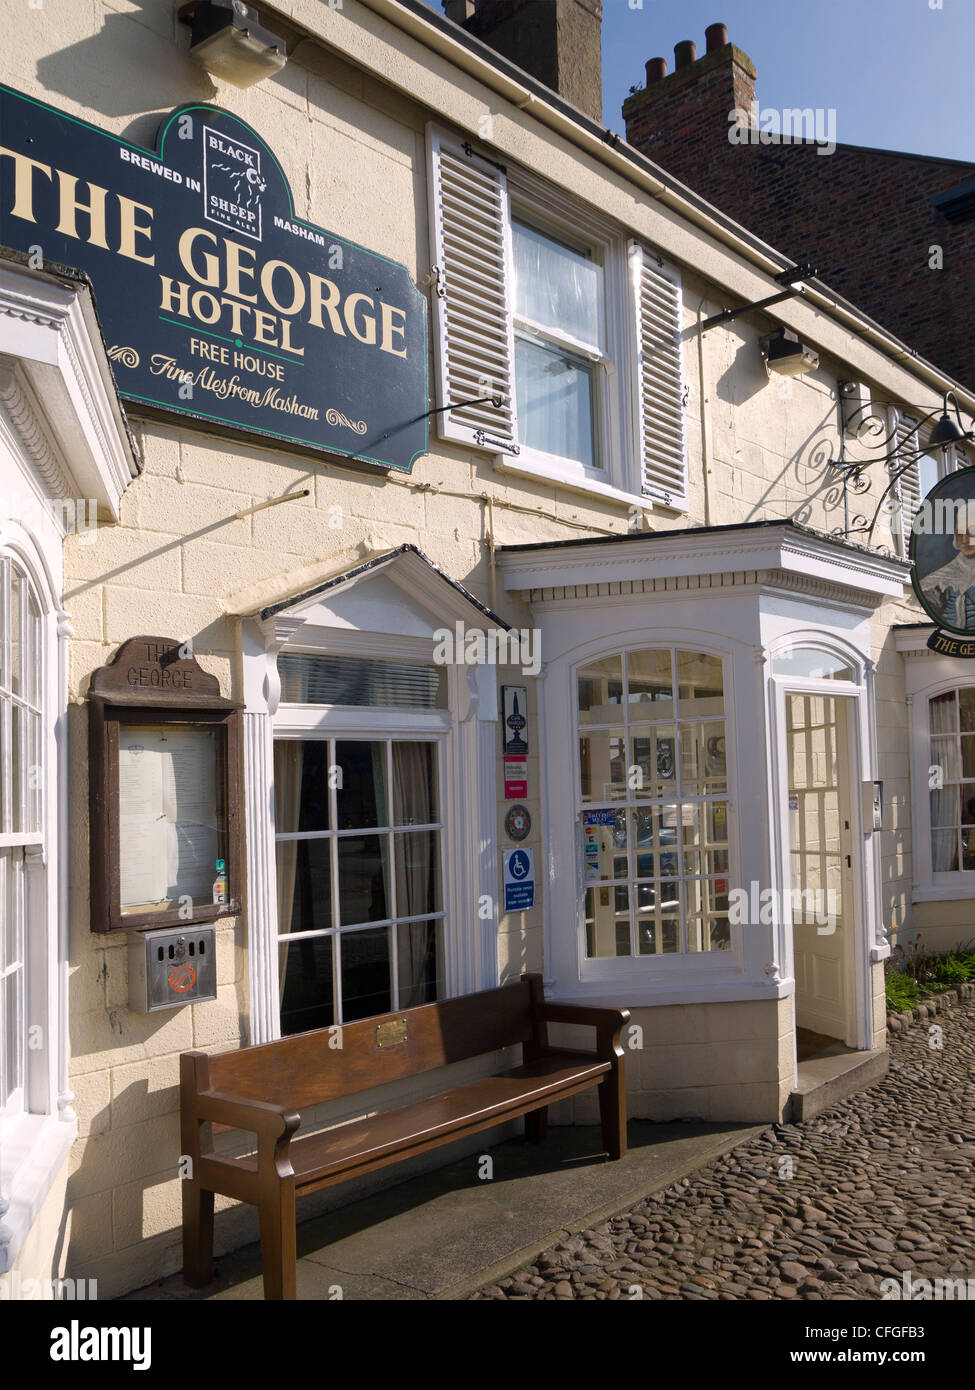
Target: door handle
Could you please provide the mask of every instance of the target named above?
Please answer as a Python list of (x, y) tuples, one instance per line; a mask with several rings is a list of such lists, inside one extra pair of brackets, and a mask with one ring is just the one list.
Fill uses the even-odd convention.
[(846, 860), (846, 864), (848, 868), (852, 868), (852, 862), (851, 857), (849, 854), (845, 856)]

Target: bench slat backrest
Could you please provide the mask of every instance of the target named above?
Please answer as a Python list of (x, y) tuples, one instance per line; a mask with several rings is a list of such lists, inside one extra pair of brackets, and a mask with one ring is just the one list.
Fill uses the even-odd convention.
[(282, 1104), (298, 1110), (526, 1041), (533, 1037), (532, 987), (528, 975), (513, 984), (344, 1025), (338, 1034), (326, 1028), (208, 1058), (210, 1090)]

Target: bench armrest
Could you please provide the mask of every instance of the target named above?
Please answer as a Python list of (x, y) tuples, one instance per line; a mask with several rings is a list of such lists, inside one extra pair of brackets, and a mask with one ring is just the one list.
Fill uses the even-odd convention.
[(536, 1009), (536, 1017), (541, 1024), (560, 1023), (595, 1027), (597, 1035), (596, 1040), (597, 1055), (617, 1059), (623, 1057), (623, 1049), (620, 1042), (620, 1033), (630, 1018), (630, 1011), (625, 1008), (599, 1007), (551, 1002), (540, 1002)]
[(287, 1141), (300, 1125), (300, 1115), (287, 1107), (213, 1091), (203, 1091), (192, 1093), (191, 1104), (198, 1118), (250, 1131), (265, 1139), (276, 1140), (286, 1137)]
[(546, 1022), (575, 1024), (600, 1028), (621, 1029), (631, 1017), (629, 1009), (544, 1002), (538, 1009), (539, 1016)]

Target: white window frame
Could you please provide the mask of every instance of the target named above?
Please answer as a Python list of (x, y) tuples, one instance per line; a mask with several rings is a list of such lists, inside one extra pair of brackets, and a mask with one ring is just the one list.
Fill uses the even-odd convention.
[[(286, 704), (282, 701), (274, 721), (274, 741), (380, 741), (387, 747), (394, 740), (437, 744), (437, 791), (440, 820), (434, 825), (417, 828), (439, 830), (439, 867), (441, 883), (441, 909), (436, 913), (423, 914), (421, 919), (440, 922), (440, 943), (445, 956), (448, 948), (446, 938), (447, 899), (446, 868), (453, 851), (449, 817), (444, 815), (448, 793), (445, 769), (450, 722), (449, 711), (356, 706)], [(389, 863), (389, 901), (393, 910), (391, 918), (354, 927), (335, 927), (297, 934), (284, 931), (278, 921), (277, 948), (273, 955), (274, 987), (280, 991), (280, 946), (305, 939), (348, 934), (353, 931), (393, 927), (390, 954), (390, 1011), (403, 1007), (398, 998), (397, 943), (396, 925), (421, 918), (401, 919), (396, 911), (394, 854)], [(352, 832), (330, 830), (319, 835), (279, 832), (275, 827), (275, 842), (314, 838), (336, 840)], [(338, 878), (331, 873), (332, 919), (337, 924)], [(334, 1024), (344, 1023), (340, 971), (335, 985), (339, 1008)], [(446, 959), (440, 959), (438, 977), (443, 988), (446, 977)], [(336, 790), (330, 787), (331, 817), (335, 824)], [(390, 826), (376, 828), (374, 834), (389, 833)]]
[[(519, 171), (509, 173), (509, 224), (519, 221), (569, 246), (587, 250), (601, 269), (600, 313), (603, 344), (586, 344), (551, 325), (542, 325), (518, 314), (512, 300), (511, 315), (513, 341), (523, 334), (579, 358), (593, 367), (593, 443), (601, 466), (589, 467), (581, 462), (528, 447), (519, 436), (520, 465), (541, 476), (566, 483), (607, 488), (633, 494), (639, 492), (638, 479), (626, 477), (625, 460), (632, 456), (626, 446), (627, 418), (621, 388), (630, 366), (630, 347), (627, 323), (626, 239), (540, 182)], [(513, 297), (516, 277), (513, 234), (508, 233), (509, 278)], [(512, 367), (515, 393), (517, 385), (513, 352)]]
[[(558, 869), (551, 863), (549, 877), (557, 871), (560, 881), (558, 919), (549, 923), (549, 972), (556, 980), (559, 993), (568, 999), (593, 997), (608, 1000), (622, 987), (630, 1003), (669, 1002), (711, 996), (711, 991), (727, 989), (729, 998), (747, 997), (740, 985), (743, 957), (742, 928), (731, 922), (729, 949), (590, 958), (585, 951), (584, 877), (579, 814), (571, 814), (572, 842), (568, 848), (553, 841), (557, 832), (549, 813), (550, 837), (545, 853), (557, 857)], [(704, 633), (688, 634), (675, 629), (634, 630), (585, 644), (546, 673), (546, 698), (553, 697), (564, 717), (554, 718), (555, 709), (545, 711), (550, 736), (545, 752), (549, 762), (546, 785), (549, 798), (571, 797), (572, 812), (581, 802), (578, 761), (579, 736), (587, 728), (579, 722), (576, 685), (579, 669), (594, 661), (626, 651), (654, 648), (699, 652), (721, 660), (723, 676), (727, 793), (699, 800), (724, 800), (727, 805), (728, 890), (741, 883), (741, 859), (737, 753), (734, 732), (737, 727), (732, 648), (716, 643)], [(562, 753), (562, 767), (552, 761), (555, 747), (564, 748), (565, 729), (569, 729), (573, 751), (572, 767)], [(574, 886), (572, 917), (567, 915), (566, 886), (571, 880)]]
[(78, 1132), (67, 1081), (66, 926), (61, 930), (67, 890), (67, 865), (62, 836), (65, 821), (67, 685), (65, 659), (66, 632), (57, 608), (47, 566), (30, 536), (14, 524), (10, 543), (0, 545), (0, 555), (26, 579), (38, 606), (36, 692), (41, 714), (40, 728), (38, 814), (35, 830), (0, 833), (4, 850), (23, 850), (24, 945), (23, 1092), (0, 1119), (0, 1274), (11, 1267)]
[(961, 869), (937, 873), (933, 870), (932, 855), (928, 770), (931, 764), (929, 702), (938, 696), (966, 687), (975, 687), (975, 670), (967, 681), (960, 666), (964, 664), (954, 658), (921, 656), (917, 661), (907, 660), (910, 728), (911, 768), (914, 838), (914, 867), (912, 900), (916, 902), (975, 899), (975, 871)]
[[(675, 512), (687, 512), (687, 430), (682, 437), (684, 489), (665, 496), (660, 488), (644, 486), (642, 396), (638, 378), (641, 361), (636, 290), (633, 278), (633, 255), (636, 244), (627, 233), (594, 210), (527, 169), (499, 165), (459, 136), (430, 124), (427, 128), (428, 176), (430, 181), (431, 253), (437, 272), (434, 297), (447, 295), (441, 278), (444, 249), (440, 224), (436, 168), (441, 148), (456, 157), (466, 150), (474, 168), (496, 171), (505, 225), (504, 256), (507, 303), (507, 370), (510, 383), (513, 448), (500, 453), (495, 439), (439, 415), (441, 435), (491, 452), (498, 470), (545, 481), (565, 489), (590, 494), (645, 511), (659, 504)], [(570, 244), (589, 246), (603, 269), (603, 312), (604, 348), (596, 362), (597, 451), (603, 467), (595, 468), (524, 446), (518, 435), (514, 351), (517, 322), (513, 302), (514, 269), (512, 227), (513, 210), (523, 209), (524, 219)], [(445, 329), (439, 318), (434, 347), (441, 392), (446, 388), (450, 352)], [(595, 361), (590, 345), (574, 343), (568, 334), (552, 338), (553, 344)], [(681, 276), (677, 268), (645, 249), (658, 268), (681, 292)], [(682, 414), (687, 403), (682, 349), (678, 408)]]
[[(277, 897), (274, 826), (268, 811), (273, 791), (273, 739), (286, 737), (349, 736), (358, 728), (364, 736), (442, 739), (440, 771), (444, 927), (441, 977), (445, 999), (498, 985), (498, 911), (483, 921), (476, 912), (477, 902), (497, 898), (494, 858), (485, 849), (496, 842), (498, 721), (496, 667), (447, 665), (447, 709), (428, 710), (279, 704), (278, 654), (283, 650), (414, 661), (433, 660), (434, 639), (377, 632), (316, 621), (314, 610), (295, 610), (264, 619), (247, 620), (243, 627), (244, 691), (244, 754), (248, 880), (249, 977), (251, 1000), (249, 1042), (264, 1042), (280, 1037)], [(437, 605), (443, 578), (420, 571), (417, 560), (399, 582), (413, 584), (411, 595)], [(469, 622), (472, 612), (465, 603), (444, 609), (442, 625), (447, 627), (464, 612)]]

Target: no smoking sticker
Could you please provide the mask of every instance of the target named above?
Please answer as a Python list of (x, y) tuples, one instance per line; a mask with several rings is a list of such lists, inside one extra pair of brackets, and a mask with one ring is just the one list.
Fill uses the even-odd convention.
[(168, 980), (172, 991), (181, 993), (188, 991), (196, 981), (196, 972), (194, 966), (187, 964), (181, 964), (173, 968), (169, 973)]

